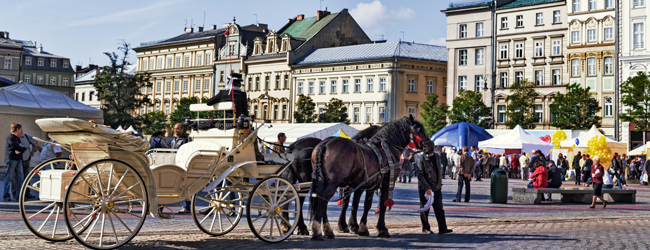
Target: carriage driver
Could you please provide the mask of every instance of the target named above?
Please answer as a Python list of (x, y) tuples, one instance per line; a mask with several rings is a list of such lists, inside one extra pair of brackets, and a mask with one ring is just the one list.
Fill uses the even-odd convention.
[(439, 234), (444, 234), (454, 232), (447, 227), (442, 201), (442, 193), (441, 189), (442, 185), (442, 175), (443, 173), (435, 152), (433, 151), (428, 155), (423, 152), (420, 152), (415, 155), (416, 168), (415, 169), (418, 180), (418, 190), (420, 203), (422, 208), (419, 210), (422, 226), (422, 232), (426, 234), (434, 234), (430, 229), (428, 218), (430, 207), (433, 206), (434, 213), (438, 224)]
[[(222, 90), (216, 95), (208, 100), (206, 104), (209, 105), (214, 105), (221, 102), (234, 102), (234, 108), (236, 119), (242, 115), (248, 116), (248, 101), (245, 93), (241, 89), (243, 79), (241, 74), (237, 73), (232, 73), (230, 78), (231, 82), (226, 88)], [(226, 118), (233, 118), (232, 112), (226, 112)]]

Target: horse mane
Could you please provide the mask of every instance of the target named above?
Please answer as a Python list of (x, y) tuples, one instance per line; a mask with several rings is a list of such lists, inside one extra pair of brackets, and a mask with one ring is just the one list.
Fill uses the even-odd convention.
[(355, 136), (351, 137), (352, 140), (356, 140), (367, 139), (371, 138), (374, 134), (376, 134), (381, 127), (376, 125), (371, 125), (371, 126), (358, 132)]
[[(392, 121), (383, 126), (379, 130), (371, 139), (375, 143), (379, 143), (382, 138), (397, 144), (402, 145), (406, 145), (410, 139), (407, 135), (405, 138), (405, 131), (410, 131), (411, 127), (411, 119), (407, 116), (402, 118)], [(413, 121), (421, 126), (418, 121)]]

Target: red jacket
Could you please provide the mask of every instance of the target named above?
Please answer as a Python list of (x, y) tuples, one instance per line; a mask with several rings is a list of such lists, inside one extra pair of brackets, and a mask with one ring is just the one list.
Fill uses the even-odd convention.
[(591, 169), (592, 178), (592, 182), (598, 184), (603, 184), (603, 180), (604, 170), (603, 166), (599, 164), (600, 165), (593, 165)]
[(534, 183), (532, 185), (536, 188), (547, 188), (548, 186), (548, 172), (544, 166), (540, 166), (535, 169), (534, 173), (530, 176), (531, 179), (535, 179)]

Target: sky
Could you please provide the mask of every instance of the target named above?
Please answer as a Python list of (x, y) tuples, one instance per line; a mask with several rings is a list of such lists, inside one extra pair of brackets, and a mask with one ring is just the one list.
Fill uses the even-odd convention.
[[(123, 39), (136, 48), (140, 43), (174, 37), (183, 33), (185, 27), (200, 27), (205, 21), (205, 27), (215, 24), (219, 27), (236, 17), (236, 23), (243, 25), (252, 24), (256, 22), (268, 24), (270, 30), (279, 30), (289, 19), (303, 13), (307, 17), (315, 16), (318, 9), (322, 8), (334, 13), (347, 8), (352, 15), (372, 40), (380, 40), (399, 41), (403, 34), (404, 40), (445, 46), (446, 32), (446, 16), (439, 11), (448, 7), (450, 0), (411, 0), (407, 1), (385, 0), (276, 0), (200, 1), (196, 0), (156, 1), (139, 0), (135, 1), (113, 0), (109, 1), (84, 1), (68, 0), (64, 1), (36, 0), (22, 1), (0, 0), (3, 11), (0, 17), (0, 31), (8, 31), (12, 39), (37, 41), (38, 46), (42, 45), (44, 50), (53, 54), (70, 58), (71, 64), (86, 66), (91, 63), (105, 66), (109, 61), (103, 52), (115, 52)], [(133, 51), (132, 62), (136, 58)]]

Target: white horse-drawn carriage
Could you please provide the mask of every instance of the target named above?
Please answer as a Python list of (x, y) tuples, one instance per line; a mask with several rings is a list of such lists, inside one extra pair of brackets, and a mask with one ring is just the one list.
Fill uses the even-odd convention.
[[(148, 215), (166, 219), (172, 218), (174, 213), (166, 213), (171, 205), (189, 199), (193, 200), (191, 215), (201, 231), (211, 235), (224, 235), (235, 228), (246, 210), (249, 227), (258, 238), (267, 242), (279, 242), (289, 237), (297, 226), (297, 220), (301, 212), (299, 197), (308, 191), (310, 183), (293, 184), (279, 176), (286, 169), (289, 163), (280, 164), (257, 162), (254, 151), (258, 130), (253, 128), (250, 118), (241, 118), (237, 121), (217, 118), (218, 128), (192, 129), (189, 135), (193, 140), (177, 149), (149, 149), (149, 144), (145, 140), (86, 121), (68, 118), (37, 119), (37, 124), (64, 148), (72, 153), (73, 159), (59, 158), (43, 162), (32, 171), (24, 182), (19, 199), (21, 214), (27, 226), (36, 235), (49, 241), (62, 241), (74, 238), (85, 246), (97, 249), (106, 249), (119, 247), (127, 243), (138, 233)], [(231, 103), (221, 103), (213, 107), (201, 103), (190, 106), (191, 111), (226, 111), (231, 109)], [(198, 118), (195, 122), (214, 122)], [(32, 195), (37, 198), (28, 199)]]

